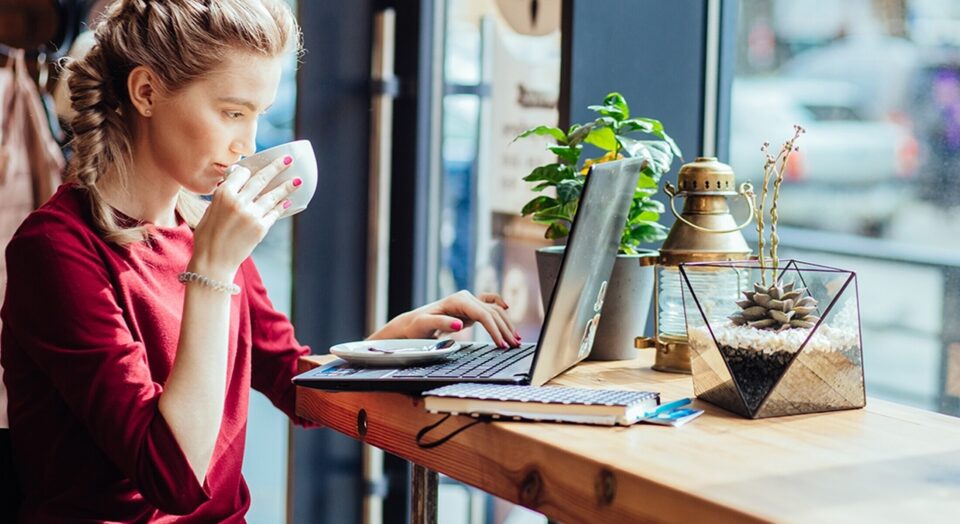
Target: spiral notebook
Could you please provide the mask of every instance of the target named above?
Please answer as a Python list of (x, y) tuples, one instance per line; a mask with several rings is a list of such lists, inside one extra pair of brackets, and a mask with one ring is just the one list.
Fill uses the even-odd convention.
[(423, 393), (425, 408), (432, 413), (449, 413), (476, 416), (488, 416), (498, 419), (569, 422), (606, 425), (630, 425), (646, 418), (658, 408), (659, 396), (657, 392), (629, 390), (612, 390), (551, 386), (547, 387), (461, 383), (430, 390)]

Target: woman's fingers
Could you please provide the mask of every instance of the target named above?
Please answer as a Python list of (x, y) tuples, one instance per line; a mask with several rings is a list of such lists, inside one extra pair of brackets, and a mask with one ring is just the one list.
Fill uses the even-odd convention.
[(239, 192), (239, 196), (242, 201), (253, 201), (260, 193), (278, 174), (286, 169), (292, 162), (292, 157), (286, 156), (275, 160), (249, 178), (249, 179)]
[(482, 302), (490, 304), (495, 304), (499, 306), (505, 310), (509, 308), (509, 307), (502, 298), (499, 294), (493, 293), (481, 293), (476, 297)]
[(469, 319), (481, 323), (499, 347), (517, 346), (518, 342), (505, 316), (498, 314), (498, 309), (502, 312), (499, 306), (491, 304), (485, 304), (469, 293), (460, 293), (451, 297), (458, 305)]
[(506, 317), (505, 313), (501, 307), (496, 305), (491, 304), (486, 307), (491, 311), (491, 315), (499, 329), (504, 341), (512, 347), (518, 347), (520, 342)]
[(494, 314), (498, 324), (503, 331), (505, 339), (512, 342), (515, 346), (520, 344), (520, 340), (519, 333), (513, 328), (505, 311), (509, 307), (499, 294), (493, 293), (480, 293), (477, 298), (483, 302), (489, 305)]
[[(280, 185), (256, 199), (253, 206), (262, 213), (266, 213), (271, 211), (275, 208), (277, 204), (283, 204), (286, 200), (303, 182), (299, 179), (294, 179)], [(284, 210), (290, 206), (287, 203)]]
[(285, 199), (276, 203), (263, 217), (264, 224), (267, 229), (271, 228), (282, 215), (284, 211), (290, 207), (291, 202)]
[(416, 318), (414, 322), (414, 330), (418, 337), (429, 337), (436, 332), (458, 332), (463, 328), (464, 324), (462, 320), (452, 316), (441, 314), (426, 314)]
[(224, 181), (217, 189), (217, 191), (231, 191), (229, 192), (237, 193), (243, 186), (251, 178), (252, 174), (250, 170), (240, 165), (235, 164), (228, 167), (226, 171)]

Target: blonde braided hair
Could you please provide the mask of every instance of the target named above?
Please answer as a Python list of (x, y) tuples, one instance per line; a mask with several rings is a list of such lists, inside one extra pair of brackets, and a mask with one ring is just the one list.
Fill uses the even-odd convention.
[[(134, 127), (134, 111), (127, 90), (127, 77), (136, 66), (147, 66), (157, 75), (164, 91), (174, 93), (215, 70), (230, 52), (245, 51), (271, 57), (290, 51), (301, 52), (301, 35), (294, 16), (287, 5), (280, 0), (120, 0), (109, 7), (94, 29), (96, 42), (86, 56), (77, 60), (66, 59), (65, 65), (74, 117), (71, 122), (73, 155), (69, 179), (87, 192), (95, 225), (105, 238), (122, 246), (148, 239), (147, 227), (120, 224), (113, 208), (106, 203), (98, 184), (106, 176), (117, 177), (116, 183), (123, 189), (132, 173), (132, 138)], [(205, 204), (198, 196), (181, 189), (176, 208), (179, 215), (194, 228), (205, 210)]]

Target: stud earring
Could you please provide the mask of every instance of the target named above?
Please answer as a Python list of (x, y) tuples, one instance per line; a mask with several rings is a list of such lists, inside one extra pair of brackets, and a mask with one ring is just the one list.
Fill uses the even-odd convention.
[(149, 117), (152, 116), (152, 110), (148, 109), (145, 109), (144, 113), (144, 117), (145, 116)]

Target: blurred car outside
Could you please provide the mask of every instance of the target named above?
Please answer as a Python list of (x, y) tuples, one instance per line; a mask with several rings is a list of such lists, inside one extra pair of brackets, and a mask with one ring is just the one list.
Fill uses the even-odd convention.
[(838, 39), (828, 44), (806, 50), (795, 55), (780, 67), (779, 72), (783, 77), (800, 80), (819, 80), (844, 82), (856, 86), (861, 98), (858, 104), (860, 112), (865, 118), (874, 120), (906, 118), (916, 75), (923, 58), (930, 50), (904, 38), (878, 34), (859, 34)]
[(750, 181), (759, 193), (762, 182), (764, 157), (760, 147), (769, 140), (771, 153), (776, 154), (796, 123), (808, 130), (798, 142), (799, 150), (792, 154), (784, 172), (785, 196), (780, 202), (781, 221), (785, 224), (846, 232), (876, 235), (899, 209), (912, 199), (909, 181), (915, 176), (918, 157), (918, 144), (906, 124), (888, 120), (865, 118), (863, 110), (864, 98), (857, 86), (847, 82), (776, 77), (748, 77), (735, 79), (732, 93), (731, 130), (729, 161), (740, 181)]

